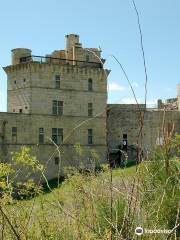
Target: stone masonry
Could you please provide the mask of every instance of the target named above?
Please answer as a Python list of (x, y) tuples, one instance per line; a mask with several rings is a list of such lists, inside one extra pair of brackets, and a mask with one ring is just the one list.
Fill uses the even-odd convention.
[[(81, 160), (75, 151), (74, 145), (80, 144), (82, 149), (84, 165), (91, 164), (92, 158), (92, 151), (96, 151), (99, 157), (99, 161), (103, 162), (106, 158), (106, 149), (107, 145), (106, 138), (106, 114), (107, 90), (106, 75), (110, 71), (103, 69), (101, 57), (101, 52), (97, 49), (93, 49), (83, 48), (79, 41), (79, 35), (70, 34), (66, 36), (66, 49), (54, 52), (44, 57), (32, 56), (31, 50), (18, 48), (12, 50), (12, 65), (4, 67), (7, 77), (8, 84), (7, 113), (0, 113), (0, 155), (1, 161), (10, 161), (10, 152), (18, 151), (22, 145), (26, 145), (32, 147), (32, 152), (45, 166), (47, 163), (47, 175), (48, 179), (55, 178), (59, 163), (61, 160), (61, 167), (69, 165), (78, 166)], [(62, 153), (60, 159), (54, 143), (59, 145)]]
[(109, 151), (110, 153), (118, 151), (118, 145), (121, 145), (123, 148), (123, 137), (125, 134), (128, 146), (127, 151), (129, 160), (135, 160), (137, 157), (137, 146), (141, 124), (141, 114), (144, 113), (144, 121), (142, 135), (142, 144), (140, 140), (139, 141), (143, 152), (145, 157), (158, 145), (162, 144), (163, 140), (163, 134), (162, 127), (167, 133), (173, 131), (173, 134), (180, 133), (180, 111), (176, 110), (156, 109), (148, 109), (142, 104), (139, 105), (140, 109), (134, 104), (108, 104), (108, 135)]
[[(180, 133), (180, 84), (178, 88), (178, 97), (168, 100), (164, 103), (158, 99), (158, 109), (147, 109), (145, 105), (113, 104), (107, 104), (107, 77), (110, 71), (103, 68), (103, 64), (105, 60), (101, 58), (101, 51), (96, 48), (83, 48), (79, 40), (79, 36), (75, 34), (70, 34), (65, 36), (66, 42), (66, 46), (65, 50), (57, 50), (52, 53), (45, 56), (34, 56), (30, 49), (18, 48), (12, 50), (12, 64), (3, 68), (7, 75), (8, 90), (7, 99), (7, 113), (0, 113), (0, 160), (10, 162), (11, 160), (11, 152), (19, 151), (20, 148), (25, 145), (31, 148), (32, 154), (36, 155), (40, 162), (46, 166), (46, 175), (49, 180), (58, 176), (60, 166), (60, 174), (63, 174), (63, 168), (66, 166), (74, 166), (78, 167), (82, 165), (91, 167), (93, 159), (92, 152), (96, 152), (100, 162), (107, 162), (107, 148), (110, 153), (117, 152), (120, 145), (123, 147), (124, 139), (127, 144), (127, 152), (129, 160), (135, 160), (137, 157), (137, 142), (139, 134), (140, 124), (140, 117), (143, 112), (144, 116), (144, 123), (142, 135), (142, 149), (145, 155), (152, 151), (154, 147), (162, 142), (162, 124), (170, 132), (173, 128), (175, 133)], [(75, 150), (75, 144), (80, 144), (82, 152), (81, 157)], [(60, 157), (56, 146), (59, 146), (61, 155)], [(33, 176), (35, 179), (39, 176)]]

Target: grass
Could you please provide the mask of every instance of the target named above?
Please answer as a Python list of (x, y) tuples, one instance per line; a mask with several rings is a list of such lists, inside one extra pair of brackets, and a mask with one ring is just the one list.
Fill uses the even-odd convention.
[[(57, 178), (53, 179), (48, 182), (51, 189), (51, 192), (50, 189), (45, 184), (43, 187), (43, 194), (32, 199), (28, 200), (23, 200), (23, 201), (28, 203), (33, 202), (35, 202), (35, 204), (38, 204), (40, 200), (52, 201), (53, 200), (58, 196), (56, 195), (63, 195), (67, 193), (68, 192), (73, 191), (73, 187), (71, 183), (68, 178), (61, 177), (60, 180), (60, 184), (58, 189), (58, 180)], [(135, 175), (136, 171), (136, 166), (129, 166), (131, 167), (121, 168), (117, 168), (113, 169), (112, 174), (113, 174), (113, 178), (119, 180), (119, 177), (131, 177)], [(94, 182), (98, 181), (100, 179), (98, 178), (108, 179), (109, 175), (109, 172), (106, 164), (102, 167), (107, 170), (103, 171), (105, 172), (100, 172), (97, 176), (92, 178), (91, 180)], [(84, 177), (84, 175), (83, 174), (79, 174), (79, 178)]]
[[(166, 177), (163, 169), (159, 170), (162, 163), (155, 161), (153, 162), (144, 162), (136, 166), (132, 166), (124, 168), (117, 168), (112, 170), (113, 181), (111, 185), (111, 173), (106, 165), (102, 166), (103, 171), (94, 174), (84, 173), (77, 173), (66, 178), (61, 179), (59, 187), (57, 185), (57, 179), (52, 179), (49, 183), (51, 190), (46, 187), (40, 195), (28, 200), (17, 201), (13, 204), (7, 206), (7, 211), (11, 218), (11, 222), (17, 226), (20, 226), (19, 232), (26, 231), (23, 229), (28, 229), (26, 239), (58, 239), (66, 240), (77, 239), (93, 240), (96, 239), (100, 240), (111, 239), (109, 234), (113, 233), (113, 239), (136, 239), (134, 235), (134, 229), (139, 224), (137, 214), (139, 195), (136, 196), (138, 188), (141, 187), (141, 191), (143, 199), (143, 207), (142, 212), (144, 217), (141, 220), (144, 226), (151, 229), (158, 228), (173, 228), (176, 215), (176, 207), (177, 203), (176, 198), (168, 194), (166, 198), (163, 195), (165, 189), (171, 193), (173, 189), (176, 196), (176, 190), (171, 182), (164, 189), (164, 180), (166, 183)], [(132, 193), (134, 179), (139, 180), (141, 178), (139, 184), (144, 177), (143, 185), (138, 184)], [(153, 239), (163, 240), (165, 236), (163, 235)], [(122, 230), (121, 235), (125, 238), (119, 238), (118, 234)], [(172, 209), (171, 202), (173, 201), (175, 207)], [(147, 236), (145, 239), (152, 239)], [(172, 223), (168, 220), (173, 219)], [(157, 219), (157, 211), (158, 213), (158, 222)], [(137, 196), (137, 203), (135, 200)], [(124, 215), (126, 217), (124, 222)], [(149, 211), (152, 207), (152, 211)]]
[[(136, 239), (134, 230), (138, 225), (148, 229), (172, 229), (177, 226), (178, 218), (179, 190), (178, 186), (179, 180), (179, 159), (175, 156), (170, 158), (165, 150), (166, 156), (162, 150), (157, 150), (148, 161), (143, 162), (137, 166), (128, 166), (111, 170), (104, 164), (99, 172), (80, 172), (70, 168), (67, 173), (67, 177), (59, 179), (59, 184), (57, 179), (49, 180), (49, 186), (44, 185), (44, 188), (40, 188), (31, 181), (29, 181), (23, 185), (28, 191), (23, 188), (19, 195), (21, 200), (11, 199), (5, 190), (1, 202), (1, 212), (3, 208), (2, 216), (0, 219), (0, 224), (5, 226), (2, 231), (5, 239), (15, 239), (12, 225), (20, 237), (16, 239), (49, 240), (53, 239), (66, 240), (76, 239), (95, 240), (105, 240), (110, 239), (114, 240), (121, 239)], [(154, 240), (161, 240), (165, 239), (165, 235), (152, 236)], [(169, 239), (173, 240), (175, 236), (180, 237), (180, 232), (172, 233)], [(153, 239), (148, 236), (143, 236), (144, 240), (149, 239)], [(9, 216), (6, 222), (4, 216)], [(26, 195), (26, 199), (22, 198)]]
[(122, 168), (117, 168), (113, 169), (113, 177), (126, 176), (131, 176), (135, 175), (136, 171), (136, 166), (132, 166), (128, 167)]

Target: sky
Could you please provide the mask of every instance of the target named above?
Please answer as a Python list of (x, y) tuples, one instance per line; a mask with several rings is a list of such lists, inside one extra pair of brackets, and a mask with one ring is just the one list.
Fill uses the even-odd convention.
[[(59, 49), (64, 49), (65, 45), (64, 36), (70, 33), (75, 33), (80, 35), (80, 41), (84, 47), (100, 47), (102, 50), (102, 57), (106, 59), (105, 67), (111, 70), (108, 80), (108, 103), (134, 103), (134, 99), (132, 93), (125, 77), (120, 67), (111, 55), (113, 55), (118, 59), (127, 73), (128, 77), (131, 82), (139, 102), (143, 104), (145, 93), (144, 88), (145, 78), (139, 32), (138, 30), (137, 17), (131, 0), (70, 0), (66, 1), (60, 0), (2, 0), (0, 10), (0, 111), (6, 111), (7, 91), (7, 80), (6, 75), (2, 68), (3, 67), (11, 64), (11, 49), (21, 47), (32, 49), (32, 55), (45, 55)], [(155, 106), (157, 99), (163, 99), (177, 97), (177, 84), (180, 83), (180, 32), (179, 28), (180, 24), (180, 0), (136, 0), (136, 4), (139, 12), (143, 37), (143, 42), (147, 67), (148, 81), (147, 103), (151, 106)]]

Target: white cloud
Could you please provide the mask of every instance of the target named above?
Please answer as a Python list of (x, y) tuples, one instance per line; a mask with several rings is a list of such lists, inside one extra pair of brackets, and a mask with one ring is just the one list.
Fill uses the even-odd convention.
[(122, 86), (114, 82), (110, 82), (112, 83), (109, 83), (108, 90), (111, 91), (121, 91), (125, 90), (125, 87)]
[(137, 88), (138, 86), (139, 88), (139, 84), (136, 82), (132, 82), (132, 86)]

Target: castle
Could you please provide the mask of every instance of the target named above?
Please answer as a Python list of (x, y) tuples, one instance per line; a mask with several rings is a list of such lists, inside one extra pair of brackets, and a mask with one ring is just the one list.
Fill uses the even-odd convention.
[[(32, 147), (32, 152), (47, 168), (46, 174), (48, 179), (54, 178), (57, 174), (59, 163), (61, 163), (61, 170), (65, 166), (79, 166), (82, 160), (86, 166), (91, 165), (92, 155), (96, 152), (101, 162), (107, 161), (107, 149), (112, 153), (125, 139), (127, 146), (127, 151), (130, 159), (133, 158), (134, 150), (137, 143), (137, 139), (139, 132), (139, 125), (140, 115), (145, 112), (144, 117), (143, 138), (142, 147), (144, 151), (150, 151), (157, 142), (160, 137), (160, 131), (163, 119), (169, 131), (173, 124), (175, 132), (180, 132), (180, 87), (179, 90), (178, 99), (169, 100), (167, 104), (163, 104), (161, 100), (158, 101), (158, 109), (147, 109), (145, 105), (111, 104), (107, 105), (107, 77), (110, 71), (102, 67), (105, 60), (101, 58), (101, 50), (94, 48), (84, 48), (79, 41), (79, 36), (75, 34), (66, 35), (66, 46), (65, 50), (57, 50), (45, 56), (33, 56), (30, 49), (18, 48), (12, 50), (12, 64), (3, 68), (7, 75), (7, 113), (0, 112), (0, 161), (10, 161), (10, 153), (19, 150), (21, 146), (26, 145)], [(78, 156), (75, 146), (77, 144), (81, 145), (82, 155)], [(59, 145), (60, 152), (56, 149)]]

